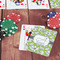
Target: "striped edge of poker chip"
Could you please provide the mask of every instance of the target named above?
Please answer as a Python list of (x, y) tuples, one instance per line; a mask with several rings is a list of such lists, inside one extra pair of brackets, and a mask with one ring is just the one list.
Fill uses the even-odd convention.
[(15, 13), (10, 13), (12, 14), (6, 15), (8, 16), (2, 19), (5, 20), (7, 19), (15, 21), (15, 23), (19, 23), (21, 20), (21, 16), (20, 15)]
[(58, 12), (50, 12), (47, 16), (48, 19), (55, 16)]
[(6, 33), (4, 31), (0, 30), (0, 40), (2, 40), (5, 36)]
[(6, 36), (11, 36), (15, 33), (17, 32), (18, 28), (18, 27), (13, 20), (7, 20), (9, 19), (2, 21), (1, 26), (1, 28), (4, 32), (5, 30)]

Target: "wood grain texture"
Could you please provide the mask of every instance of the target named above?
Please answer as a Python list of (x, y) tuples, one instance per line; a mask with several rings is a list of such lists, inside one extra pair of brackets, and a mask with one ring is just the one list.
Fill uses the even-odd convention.
[[(55, 12), (53, 11), (60, 12), (60, 9), (50, 9), (48, 10), (29, 10), (29, 15), (28, 14), (28, 10), (3, 10), (3, 11), (2, 15), (3, 14), (2, 18), (3, 18), (9, 14), (12, 13), (16, 13), (21, 15), (21, 22), (17, 24), (18, 28), (18, 30), (14, 35), (10, 37), (6, 37), (2, 40), (1, 47), (1, 60), (60, 60), (60, 34), (59, 33), (60, 29), (58, 29), (54, 30), (58, 32), (58, 33), (55, 41), (50, 55), (49, 57), (45, 57), (38, 54), (33, 53), (29, 52), (25, 51), (27, 52), (23, 51), (19, 51), (19, 43), (20, 39), (21, 27), (22, 24), (28, 24), (29, 23), (35, 25), (43, 25), (47, 28), (48, 28), (46, 23), (47, 19), (48, 18), (46, 18), (48, 13), (52, 11)], [(0, 15), (0, 20), (1, 18), (1, 14)], [(1, 13), (1, 9), (0, 12)], [(28, 18), (29, 17), (29, 20)]]
[[(0, 60), (1, 60), (1, 40), (0, 42)], [(1, 19), (1, 14), (2, 10), (0, 10), (0, 21)], [(1, 30), (1, 29), (0, 28), (0, 30)]]
[(21, 22), (20, 22), (17, 24), (18, 28), (18, 30), (14, 35), (10, 37), (6, 37), (2, 40), (2, 44), (1, 49), (2, 49), (1, 54), (1, 60), (32, 60), (32, 58), (30, 57), (32, 57), (30, 52), (19, 51), (19, 50), (18, 46), (19, 47), (20, 35), (21, 25), (24, 24), (28, 24), (28, 10), (3, 10), (3, 17), (4, 17), (11, 13), (16, 13), (21, 15)]
[(1, 14), (2, 10), (0, 10), (0, 21), (1, 19)]
[[(30, 24), (37, 25), (44, 25), (46, 28), (51, 29), (49, 28), (48, 28), (46, 22), (47, 24), (47, 14), (50, 12), (60, 12), (60, 9), (51, 9), (47, 10), (29, 10), (29, 12)], [(59, 49), (60, 45), (60, 40), (59, 29), (55, 29), (55, 31), (59, 32), (58, 33), (55, 41), (50, 55), (49, 57), (45, 57), (38, 54), (33, 53), (33, 60), (60, 60), (60, 47)]]

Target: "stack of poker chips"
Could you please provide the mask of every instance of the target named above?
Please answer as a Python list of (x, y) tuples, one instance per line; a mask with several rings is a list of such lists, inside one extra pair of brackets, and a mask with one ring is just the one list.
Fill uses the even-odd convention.
[(47, 23), (48, 27), (55, 29), (60, 27), (60, 13), (56, 12), (50, 12), (47, 17), (48, 18)]
[(1, 25), (2, 21), (0, 19), (0, 40), (2, 40), (5, 36), (5, 32), (1, 30)]
[(3, 21), (0, 20), (0, 40), (2, 40), (6, 35), (6, 37), (11, 36), (17, 32), (18, 28), (18, 26), (16, 24), (21, 21), (21, 19), (20, 15), (13, 13), (12, 13), (8, 15), (3, 19)]

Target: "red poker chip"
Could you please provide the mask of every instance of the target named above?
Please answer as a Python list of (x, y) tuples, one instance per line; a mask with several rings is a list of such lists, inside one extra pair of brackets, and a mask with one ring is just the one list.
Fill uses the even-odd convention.
[(6, 17), (2, 20), (6, 20), (7, 19), (15, 21), (15, 23), (17, 23), (21, 21), (21, 16), (15, 13), (11, 13), (13, 14), (6, 15), (8, 16)]
[(57, 13), (55, 16), (48, 19), (47, 22), (48, 27), (55, 29), (60, 27), (60, 13)]
[(7, 19), (7, 17), (5, 17), (4, 19), (3, 17), (3, 21)]

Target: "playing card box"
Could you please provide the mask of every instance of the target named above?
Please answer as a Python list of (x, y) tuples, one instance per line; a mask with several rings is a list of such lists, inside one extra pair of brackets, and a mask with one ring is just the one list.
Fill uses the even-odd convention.
[(21, 35), (20, 40), (19, 50), (29, 51), (32, 52), (45, 56), (49, 56), (54, 42), (57, 34), (57, 32), (49, 29), (47, 29), (43, 26), (33, 25), (22, 25)]
[[(23, 24), (21, 28), (21, 32), (20, 41), (19, 50), (26, 50), (25, 47), (26, 42), (27, 44), (27, 39), (25, 41), (26, 36), (27, 38), (26, 33), (25, 35), (27, 29), (31, 30), (30, 29), (32, 28), (33, 30), (34, 26), (38, 26), (40, 25), (27, 25)], [(46, 28), (43, 26), (39, 26), (43, 28)], [(23, 38), (22, 39), (22, 37), (23, 37)]]

